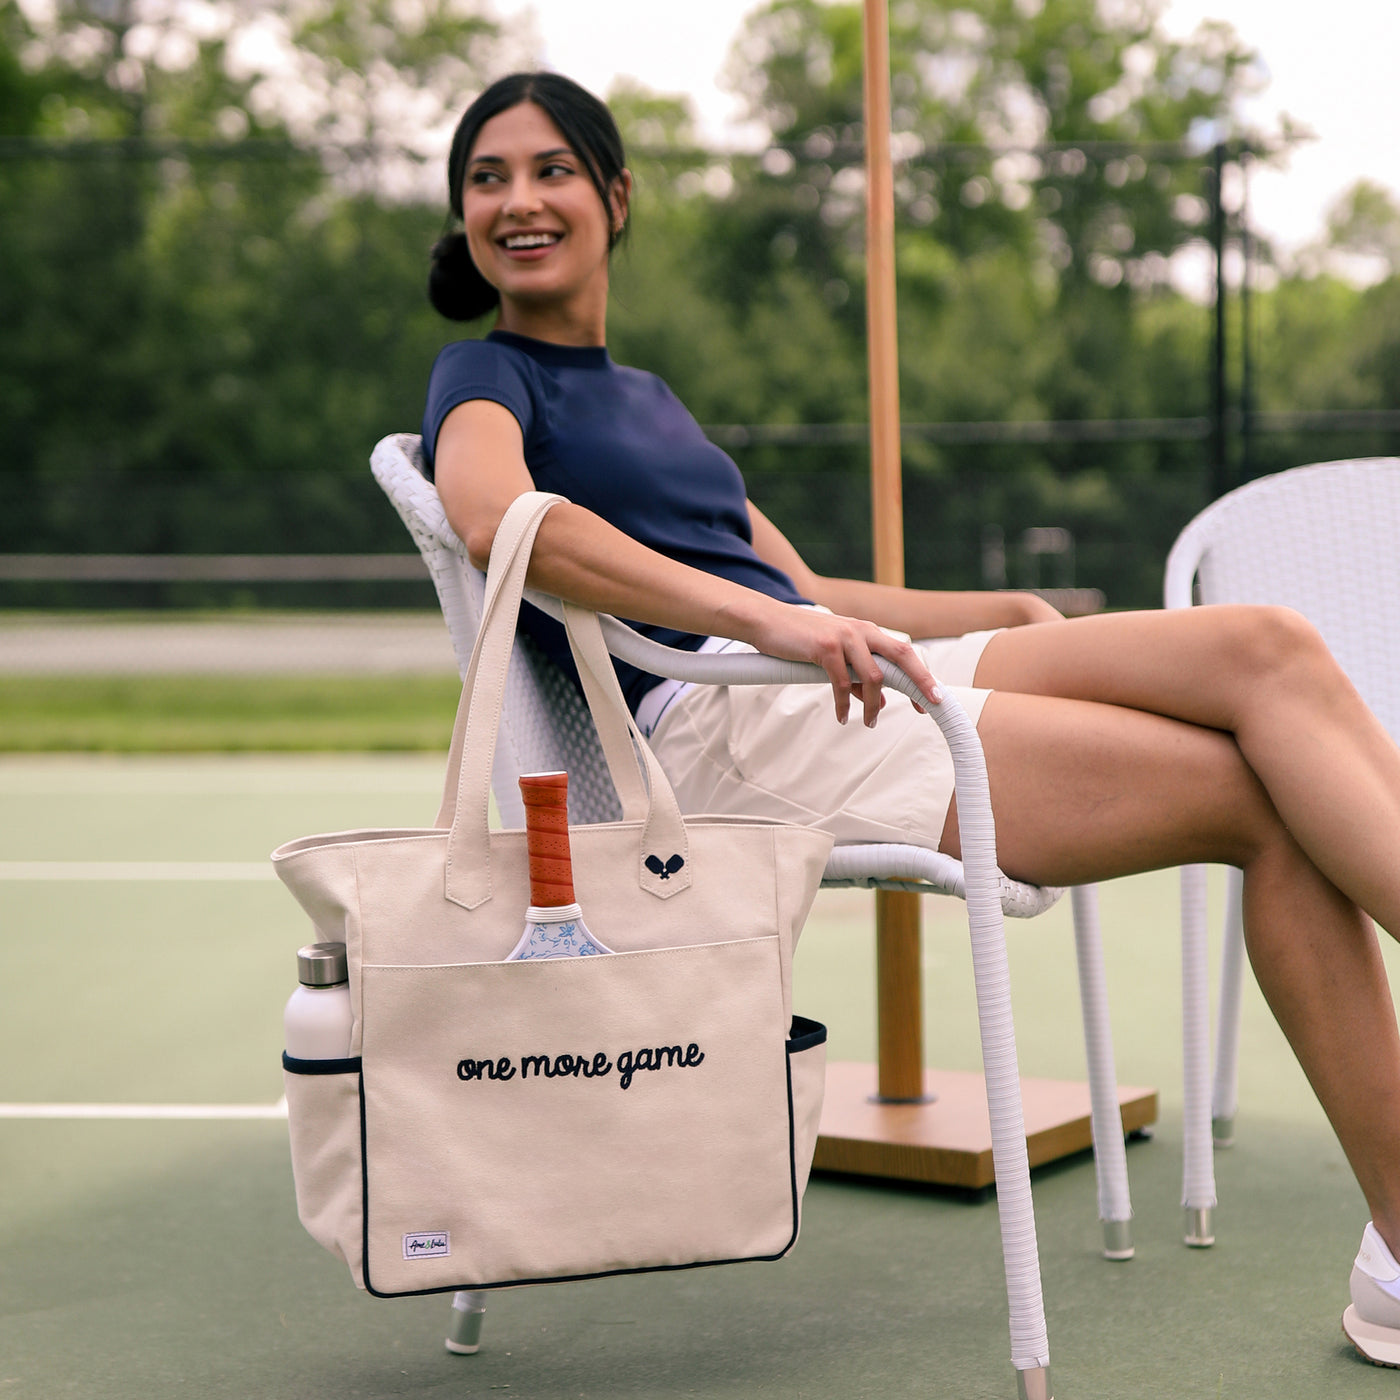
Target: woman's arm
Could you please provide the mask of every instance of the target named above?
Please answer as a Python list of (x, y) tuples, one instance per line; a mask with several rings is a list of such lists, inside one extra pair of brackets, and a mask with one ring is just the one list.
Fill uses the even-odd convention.
[(1062, 620), (1060, 612), (1035, 594), (1011, 591), (955, 592), (904, 589), (853, 579), (824, 577), (812, 571), (780, 530), (749, 501), (754, 547), (762, 559), (789, 574), (799, 592), (835, 612), (862, 617), (917, 638), (950, 637), (978, 630)]
[[(592, 609), (687, 632), (736, 638), (774, 656), (820, 664), (831, 678), (838, 719), (845, 723), (852, 693), (862, 702), (865, 722), (872, 725), (881, 703), (881, 676), (872, 654), (882, 655), (908, 671), (931, 701), (939, 700), (934, 681), (912, 647), (885, 634), (871, 622), (788, 605), (750, 589), (678, 563), (638, 543), (589, 510), (571, 504), (556, 507), (544, 517), (527, 575), (530, 586)], [(499, 522), (514, 498), (535, 488), (524, 459), (521, 427), (507, 408), (489, 400), (473, 400), (455, 407), (444, 420), (437, 442), (435, 479), (447, 516), (477, 567), (485, 567)], [(864, 683), (851, 684), (851, 669)]]

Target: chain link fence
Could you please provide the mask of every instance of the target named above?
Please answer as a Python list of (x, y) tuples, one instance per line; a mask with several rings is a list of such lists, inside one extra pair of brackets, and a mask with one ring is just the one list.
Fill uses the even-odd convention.
[[(336, 185), (321, 154), (274, 143), (54, 143), (4, 139), (0, 149), (0, 554), (32, 560), (0, 569), (0, 607), (431, 606), (431, 589), (418, 575), (309, 565), (294, 576), (245, 563), (242, 577), (210, 568), (97, 577), (77, 563), (37, 566), (36, 556), (402, 555), (407, 538), (367, 472), (368, 450), (381, 434), (415, 427), (431, 357), (460, 331), (441, 322), (423, 301), (424, 252), (443, 225), (439, 207), (383, 200)], [(1247, 300), (1222, 294), (1218, 306), (1195, 305), (1189, 344), (1176, 361), (1175, 413), (1146, 417), (906, 422), (904, 430), (907, 579), (914, 586), (1096, 589), (1111, 606), (1155, 606), (1166, 552), (1180, 527), (1226, 485), (1306, 461), (1400, 452), (1400, 412), (1384, 403), (1306, 412), (1255, 412)], [(706, 431), (740, 463), (754, 499), (820, 572), (860, 575), (870, 570), (866, 432), (863, 422), (716, 422)], [(1191, 216), (1224, 288), (1227, 246), (1252, 246), (1219, 205), (1223, 169), (1243, 152), (1116, 148), (1025, 152), (1061, 204), (1087, 181), (1169, 178), (1199, 191)], [(790, 238), (785, 220), (816, 219), (857, 237), (859, 210), (835, 148), (760, 162), (775, 247)], [(997, 152), (961, 147), (905, 162), (904, 228), (963, 221), (996, 192)], [(693, 152), (673, 163), (695, 177), (689, 198), (727, 197), (700, 169), (711, 156)], [(1084, 377), (1093, 366), (1065, 364), (1064, 375)], [(922, 311), (902, 304), (902, 322)]]

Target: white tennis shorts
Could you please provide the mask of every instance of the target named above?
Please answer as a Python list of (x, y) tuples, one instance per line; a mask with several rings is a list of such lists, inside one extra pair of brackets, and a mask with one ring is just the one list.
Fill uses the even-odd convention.
[[(952, 760), (937, 723), (892, 691), (874, 729), (864, 727), (856, 701), (846, 726), (836, 723), (831, 688), (822, 685), (734, 686), (697, 685), (686, 689), (667, 704), (650, 737), (650, 744), (673, 785), (683, 812), (750, 815), (814, 826), (830, 832), (838, 842), (906, 842), (937, 850), (953, 791)], [(978, 662), (994, 630), (916, 643), (932, 674), (954, 694), (976, 724), (989, 691), (971, 686)]]

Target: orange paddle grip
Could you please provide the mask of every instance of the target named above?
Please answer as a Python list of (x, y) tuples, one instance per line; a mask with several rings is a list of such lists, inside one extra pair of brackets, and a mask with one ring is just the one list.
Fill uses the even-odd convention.
[(523, 774), (518, 781), (525, 808), (531, 905), (542, 908), (566, 906), (575, 902), (567, 810), (567, 773)]

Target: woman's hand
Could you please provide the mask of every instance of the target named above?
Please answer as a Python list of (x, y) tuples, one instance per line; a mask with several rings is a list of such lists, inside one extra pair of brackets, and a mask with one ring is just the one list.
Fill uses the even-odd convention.
[(882, 656), (905, 671), (913, 679), (930, 705), (940, 703), (944, 695), (913, 644), (868, 622), (813, 608), (773, 602), (748, 630), (747, 639), (761, 651), (787, 659), (819, 664), (831, 679), (837, 722), (847, 723), (853, 695), (862, 705), (864, 725), (872, 728), (884, 703), (883, 676), (874, 657)]

